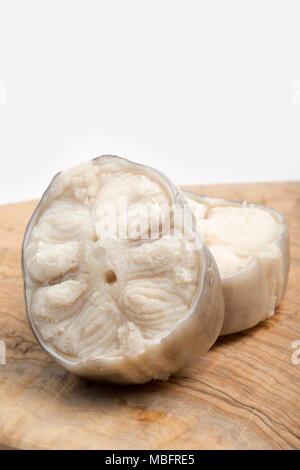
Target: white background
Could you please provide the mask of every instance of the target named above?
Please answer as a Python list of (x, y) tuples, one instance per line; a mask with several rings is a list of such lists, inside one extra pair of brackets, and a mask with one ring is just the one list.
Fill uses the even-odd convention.
[(300, 1), (273, 1), (127, 0), (71, 0), (0, 0), (0, 204), (39, 197), (53, 175), (60, 170), (104, 153), (116, 154), (162, 169), (176, 184), (279, 180), (294, 180), (300, 177)]

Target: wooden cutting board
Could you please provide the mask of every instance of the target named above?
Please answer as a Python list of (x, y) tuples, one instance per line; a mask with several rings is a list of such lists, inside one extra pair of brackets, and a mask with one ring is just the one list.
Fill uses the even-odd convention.
[(201, 186), (186, 188), (205, 195), (262, 203), (279, 210), (286, 216), (290, 231), (292, 261), (287, 292), (275, 316), (251, 330), (219, 339), (212, 349), (193, 366), (182, 371), (164, 383), (155, 382), (140, 386), (108, 386), (91, 383), (73, 376), (54, 363), (40, 347), (34, 338), (25, 316), (20, 259), (21, 242), (26, 225), (37, 201), (0, 206), (0, 339), (6, 343), (8, 364), (0, 366), (0, 448), (43, 449), (209, 449), (300, 449), (300, 412), (299, 408), (300, 364), (293, 364), (292, 355), (297, 355), (292, 343), (300, 339), (300, 182)]

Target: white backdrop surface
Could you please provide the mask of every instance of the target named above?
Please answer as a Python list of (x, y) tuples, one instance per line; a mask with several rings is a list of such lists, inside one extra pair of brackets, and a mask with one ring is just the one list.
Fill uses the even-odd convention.
[(162, 169), (176, 184), (286, 180), (300, 180), (300, 2), (287, 0), (220, 1), (180, 0), (81, 0), (26, 0), (0, 1), (0, 204), (39, 197), (55, 173), (84, 160), (106, 153), (116, 154)]

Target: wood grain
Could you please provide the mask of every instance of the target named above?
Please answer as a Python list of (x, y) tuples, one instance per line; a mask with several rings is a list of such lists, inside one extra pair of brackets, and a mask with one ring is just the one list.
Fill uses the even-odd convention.
[(280, 211), (286, 216), (290, 232), (292, 261), (287, 293), (275, 316), (251, 330), (219, 339), (212, 349), (193, 366), (182, 371), (165, 383), (154, 382), (140, 386), (107, 386), (91, 383), (71, 375), (54, 363), (39, 346), (33, 336), (25, 316), (20, 259), (21, 243), (25, 227), (37, 202), (27, 202), (0, 207), (0, 340), (5, 341), (7, 349), (7, 365), (0, 365), (0, 448), (45, 449), (194, 449), (300, 449), (299, 431), (300, 419), (299, 400), (300, 366), (292, 363), (293, 342), (300, 339), (299, 311), (300, 307), (300, 182), (284, 183), (248, 184), (186, 187), (201, 194), (266, 204)]

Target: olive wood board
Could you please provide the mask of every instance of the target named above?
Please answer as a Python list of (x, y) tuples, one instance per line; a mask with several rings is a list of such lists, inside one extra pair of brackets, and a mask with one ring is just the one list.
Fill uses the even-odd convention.
[(267, 205), (283, 213), (288, 223), (291, 245), (291, 265), (287, 292), (275, 315), (256, 327), (241, 333), (219, 338), (214, 346), (192, 366), (182, 370), (165, 382), (154, 381), (146, 385), (124, 386), (102, 385), (81, 379), (69, 373), (53, 362), (41, 348), (32, 334), (25, 313), (20, 257), (22, 240), (26, 225), (37, 203), (32, 201), (0, 206), (0, 340), (6, 343), (6, 364), (0, 365), (0, 449), (201, 449), (300, 449), (300, 397), (300, 356), (294, 348), (300, 338), (300, 182), (267, 183), (219, 185), (184, 187), (203, 195), (255, 202)]

